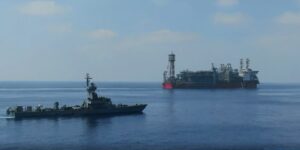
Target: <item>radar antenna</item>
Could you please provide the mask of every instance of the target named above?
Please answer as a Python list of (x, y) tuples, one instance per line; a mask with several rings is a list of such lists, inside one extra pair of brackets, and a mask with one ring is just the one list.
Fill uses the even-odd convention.
[(85, 80), (86, 78), (86, 86), (88, 87), (90, 83), (90, 79), (92, 79), (89, 75), (89, 73), (87, 73), (86, 76)]

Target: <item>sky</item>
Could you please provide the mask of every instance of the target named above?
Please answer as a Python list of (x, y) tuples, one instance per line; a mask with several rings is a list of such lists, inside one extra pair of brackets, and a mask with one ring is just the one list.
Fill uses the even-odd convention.
[(168, 54), (172, 52), (176, 54), (176, 72), (187, 69), (192, 70), (206, 70), (211, 69), (211, 64), (231, 63), (234, 68), (238, 68), (240, 58), (248, 58), (252, 61), (250, 67), (255, 70), (259, 70), (258, 76), (261, 82), (300, 83), (300, 70), (298, 66), (300, 59), (300, 0), (167, 0), (36, 0), (19, 0), (9, 1), (0, 1), (0, 81), (81, 81), (88, 72), (95, 80), (102, 81), (162, 81), (162, 75), (168, 64)]

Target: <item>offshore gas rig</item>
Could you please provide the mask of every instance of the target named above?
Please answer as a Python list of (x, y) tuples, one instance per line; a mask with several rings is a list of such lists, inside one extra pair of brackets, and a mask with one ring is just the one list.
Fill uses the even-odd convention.
[(175, 54), (171, 53), (169, 56), (169, 63), (167, 71), (164, 71), (164, 80), (162, 85), (164, 89), (183, 88), (253, 88), (257, 88), (259, 81), (257, 75), (258, 71), (255, 71), (249, 68), (250, 60), (246, 58), (246, 65), (244, 69), (244, 61), (242, 58), (240, 61), (240, 69), (233, 69), (230, 63), (226, 65), (222, 64), (218, 69), (212, 64), (212, 70), (196, 71), (192, 71), (186, 70), (181, 72), (175, 76)]

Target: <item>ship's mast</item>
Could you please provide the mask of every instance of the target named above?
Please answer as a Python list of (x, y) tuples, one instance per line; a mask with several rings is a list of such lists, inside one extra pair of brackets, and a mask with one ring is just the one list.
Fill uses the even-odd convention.
[(90, 83), (90, 79), (92, 79), (89, 75), (89, 73), (87, 73), (86, 76), (85, 80), (86, 78), (86, 86), (88, 87)]

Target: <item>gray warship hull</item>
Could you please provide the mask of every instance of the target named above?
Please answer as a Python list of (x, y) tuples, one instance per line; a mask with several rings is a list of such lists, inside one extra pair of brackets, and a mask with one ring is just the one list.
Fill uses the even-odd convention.
[(10, 114), (10, 116), (12, 116), (15, 118), (31, 118), (36, 117), (34, 118), (41, 117), (67, 117), (86, 116), (101, 116), (120, 115), (133, 114), (142, 113), (142, 112), (145, 108), (148, 105), (144, 104), (139, 104), (141, 105), (135, 105), (123, 107), (108, 108), (96, 110), (92, 109), (88, 109), (68, 110), (59, 110), (47, 111), (35, 112), (37, 111), (31, 112), (15, 112)]

